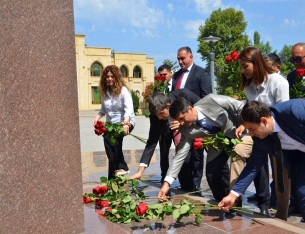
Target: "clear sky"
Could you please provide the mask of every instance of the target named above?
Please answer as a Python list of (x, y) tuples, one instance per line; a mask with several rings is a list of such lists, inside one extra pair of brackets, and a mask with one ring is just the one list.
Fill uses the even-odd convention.
[(261, 41), (265, 42), (269, 41), (271, 46), (279, 52), (282, 48), (284, 44), (292, 45), (302, 41), (305, 42), (305, 0), (74, 0), (75, 34), (86, 34), (85, 43), (89, 46), (105, 47), (113, 49), (118, 52), (146, 53), (148, 58), (154, 58), (156, 67), (160, 66), (165, 58), (176, 62), (176, 54), (179, 47), (188, 46), (193, 50), (195, 64), (205, 67), (205, 63), (200, 58), (200, 54), (197, 54), (198, 44), (197, 38), (199, 33), (198, 27), (205, 24), (205, 20), (209, 17), (212, 11), (219, 8), (223, 9), (231, 7), (237, 10), (242, 10), (248, 25), (245, 31), (253, 42), (253, 31), (258, 31), (261, 37)]

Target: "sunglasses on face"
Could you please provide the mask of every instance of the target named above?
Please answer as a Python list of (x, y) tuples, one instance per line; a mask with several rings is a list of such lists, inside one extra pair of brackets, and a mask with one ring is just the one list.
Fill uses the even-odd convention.
[(305, 56), (295, 56), (297, 57), (292, 57), (290, 58), (290, 62), (293, 63), (297, 62), (298, 63), (302, 62), (302, 61)]

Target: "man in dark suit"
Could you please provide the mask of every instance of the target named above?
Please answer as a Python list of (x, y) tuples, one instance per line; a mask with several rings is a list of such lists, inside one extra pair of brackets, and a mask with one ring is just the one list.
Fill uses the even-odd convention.
[[(214, 136), (218, 132), (223, 132), (226, 137), (235, 138), (235, 134), (236, 126), (239, 126), (238, 120), (237, 116), (242, 109), (244, 103), (235, 99), (226, 96), (210, 94), (198, 101), (193, 107), (188, 101), (183, 98), (178, 98), (171, 104), (170, 111), (171, 117), (181, 123), (179, 130), (181, 133), (181, 138), (176, 155), (173, 158), (169, 168), (162, 187), (159, 192), (158, 197), (162, 200), (167, 200), (166, 195), (172, 182), (176, 179), (181, 168), (182, 164), (193, 144), (194, 139), (209, 136)], [(223, 145), (219, 145), (219, 151), (211, 147), (207, 151), (206, 177), (214, 197), (216, 200), (220, 200), (229, 193), (229, 168), (227, 163), (229, 156), (223, 149)]]
[(173, 79), (172, 86), (172, 90), (182, 89), (184, 88), (189, 90), (201, 98), (213, 92), (212, 87), (210, 75), (205, 69), (193, 63), (193, 57), (191, 49), (186, 46), (185, 47), (181, 47), (178, 51), (177, 55), (177, 59), (181, 68), (179, 71), (174, 74)]
[[(177, 53), (177, 59), (181, 69), (173, 75), (172, 84), (172, 90), (184, 89), (188, 89), (196, 95), (202, 98), (211, 93), (212, 93), (212, 87), (210, 75), (206, 70), (199, 66), (193, 63), (193, 59), (192, 50), (187, 46), (180, 48)], [(193, 176), (193, 180), (195, 185), (195, 190), (200, 190), (201, 188), (200, 186), (203, 174), (203, 158), (195, 149), (191, 149), (190, 161), (190, 165), (184, 164), (182, 170), (187, 172), (187, 168), (192, 168), (191, 172)], [(181, 134), (177, 134), (174, 138), (175, 142), (180, 141)], [(179, 177), (179, 181), (183, 181), (183, 177)], [(183, 182), (187, 184), (187, 181)]]
[[(172, 140), (172, 131), (168, 120), (169, 114), (169, 109), (170, 103), (174, 101), (177, 97), (183, 97), (190, 101), (193, 104), (200, 100), (198, 96), (194, 95), (190, 90), (182, 89), (171, 92), (167, 95), (160, 93), (154, 93), (150, 99), (154, 100), (159, 97), (164, 100), (159, 107), (153, 106), (153, 110), (150, 103), (150, 112), (153, 113), (149, 116), (150, 120), (150, 127), (148, 140), (140, 161), (140, 164), (137, 172), (129, 178), (134, 179), (140, 179), (146, 167), (148, 167), (155, 149), (159, 140), (160, 148), (160, 159), (161, 175), (162, 177), (161, 182), (163, 182), (169, 166), (168, 157), (171, 144)], [(192, 180), (192, 176), (189, 172), (189, 170), (185, 170), (179, 177), (185, 180), (180, 181), (182, 189), (189, 191), (193, 191), (194, 187)], [(174, 120), (171, 124), (173, 129), (175, 124), (178, 129), (179, 123)], [(203, 154), (203, 150), (199, 150), (199, 154)], [(188, 181), (188, 184), (183, 184), (184, 181)]]
[[(296, 191), (298, 198), (298, 204), (301, 211), (304, 223), (305, 213), (305, 124), (305, 100), (299, 99), (292, 100), (276, 104), (268, 108), (265, 104), (256, 101), (248, 102), (244, 107), (241, 113), (241, 117), (243, 124), (248, 130), (253, 140), (253, 149), (249, 161), (236, 182), (228, 196), (224, 197), (218, 206), (226, 211), (232, 206), (239, 195), (244, 194), (246, 190), (258, 172), (256, 168), (261, 168), (268, 158), (268, 154), (273, 155), (276, 159), (277, 164), (274, 177), (276, 188), (280, 193), (290, 192), (290, 182), (288, 178), (288, 174), (292, 168), (297, 167)], [(288, 200), (286, 200), (286, 209), (281, 211), (277, 210), (276, 217), (286, 220), (288, 211)], [(287, 169), (288, 173), (279, 165), (284, 164)], [(293, 153), (297, 151), (297, 155)], [(278, 200), (281, 198), (278, 195)]]
[[(291, 54), (291, 59), (290, 61), (294, 64), (295, 68), (297, 68), (288, 74), (287, 79), (289, 84), (289, 88), (292, 88), (295, 82), (296, 76), (296, 70), (297, 69), (300, 68), (305, 68), (305, 43), (301, 42), (296, 44), (292, 47)], [(291, 170), (291, 187), (292, 191), (291, 191), (289, 208), (288, 212), (288, 216), (293, 215), (300, 214), (300, 210), (298, 206), (298, 199), (295, 190), (296, 172), (297, 172), (296, 168), (293, 170)], [(305, 91), (305, 86), (303, 89), (304, 93)], [(297, 155), (297, 152), (293, 152), (296, 153)]]

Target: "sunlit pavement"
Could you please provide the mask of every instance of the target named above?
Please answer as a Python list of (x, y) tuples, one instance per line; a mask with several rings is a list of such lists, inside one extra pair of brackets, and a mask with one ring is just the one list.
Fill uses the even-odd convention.
[[(165, 220), (165, 222), (157, 221), (142, 221), (140, 226), (138, 222), (127, 225), (118, 225), (128, 233), (185, 233), (191, 231), (194, 233), (229, 233), (234, 231), (234, 233), (240, 233), (249, 229), (253, 232), (264, 233), (301, 233), (298, 227), (305, 228), (304, 224), (300, 222), (300, 217), (290, 217), (288, 222), (297, 226), (288, 225), (288, 223), (275, 219), (268, 218), (255, 213), (250, 218), (248, 214), (243, 213), (239, 213), (231, 215), (216, 210), (209, 210), (206, 205), (203, 215), (204, 224), (199, 226), (193, 225), (195, 219), (189, 218), (184, 218), (180, 224), (173, 225), (173, 220)], [(108, 161), (104, 149), (103, 141), (102, 137), (94, 134), (92, 122), (98, 111), (80, 111), (80, 127), (82, 159), (82, 168), (84, 192), (90, 192), (93, 186), (99, 183), (99, 178), (103, 176), (107, 176)], [(160, 162), (158, 146), (152, 159), (150, 166), (146, 169), (142, 178), (141, 186), (147, 186), (143, 191), (147, 196), (156, 197), (160, 187)], [(125, 159), (130, 169), (130, 174), (125, 177), (129, 177), (137, 171), (138, 166), (145, 144), (130, 136), (126, 136), (123, 145)], [(204, 197), (199, 197), (191, 195), (182, 195), (186, 192), (178, 188), (179, 182), (177, 179), (171, 187), (171, 196), (181, 194), (181, 199), (186, 197), (195, 203), (200, 202), (207, 204), (217, 204), (212, 195), (204, 175), (202, 180), (201, 187), (203, 191)], [(134, 129), (133, 134), (147, 139), (149, 128), (149, 120), (143, 116), (136, 116), (137, 123)], [(255, 203), (248, 203), (246, 198), (251, 195), (255, 190), (252, 183), (248, 189), (243, 199), (243, 208), (247, 208), (249, 212), (260, 212)], [(106, 223), (111, 230), (115, 224), (108, 223), (104, 218), (100, 218), (104, 228)], [(92, 207), (85, 206), (85, 215), (91, 212)], [(170, 155), (170, 160), (174, 153), (174, 148), (172, 144)], [(88, 229), (90, 225), (87, 225), (86, 233), (92, 233), (95, 231)], [(269, 210), (274, 214), (275, 210)]]

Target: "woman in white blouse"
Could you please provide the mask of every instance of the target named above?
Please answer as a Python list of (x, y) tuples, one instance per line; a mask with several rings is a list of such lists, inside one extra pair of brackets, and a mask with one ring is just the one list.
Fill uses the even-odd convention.
[[(99, 84), (99, 89), (101, 93), (102, 103), (101, 109), (96, 117), (93, 122), (93, 125), (95, 125), (99, 119), (106, 115), (106, 121), (112, 123), (123, 122), (123, 127), (126, 134), (129, 134), (133, 129), (135, 125), (135, 117), (132, 98), (121, 75), (120, 71), (118, 67), (114, 65), (110, 65), (103, 70)], [(108, 179), (114, 178), (114, 175), (124, 175), (129, 173), (129, 169), (125, 161), (122, 149), (123, 140), (123, 136), (117, 136), (114, 144), (112, 145), (110, 142), (110, 138), (106, 135), (104, 138), (104, 143), (107, 156), (109, 161), (108, 170)]]
[[(289, 84), (285, 78), (272, 70), (272, 68), (268, 66), (261, 52), (256, 47), (247, 47), (239, 55), (238, 60), (241, 70), (242, 75), (241, 82), (241, 88), (245, 93), (248, 101), (253, 101), (253, 100), (262, 102), (269, 106), (271, 105), (289, 100)], [(237, 160), (231, 162), (230, 175), (230, 186), (232, 187), (245, 165), (247, 158), (251, 155), (252, 149), (252, 138), (247, 135), (242, 138), (243, 143), (236, 146), (235, 150), (238, 155)], [(255, 186), (257, 189), (256, 193), (258, 201), (258, 205), (262, 213), (268, 216), (269, 196), (270, 198), (269, 189), (269, 178), (268, 161), (258, 174), (254, 182)], [(245, 129), (242, 125), (236, 129), (236, 136), (239, 137), (244, 131)]]

